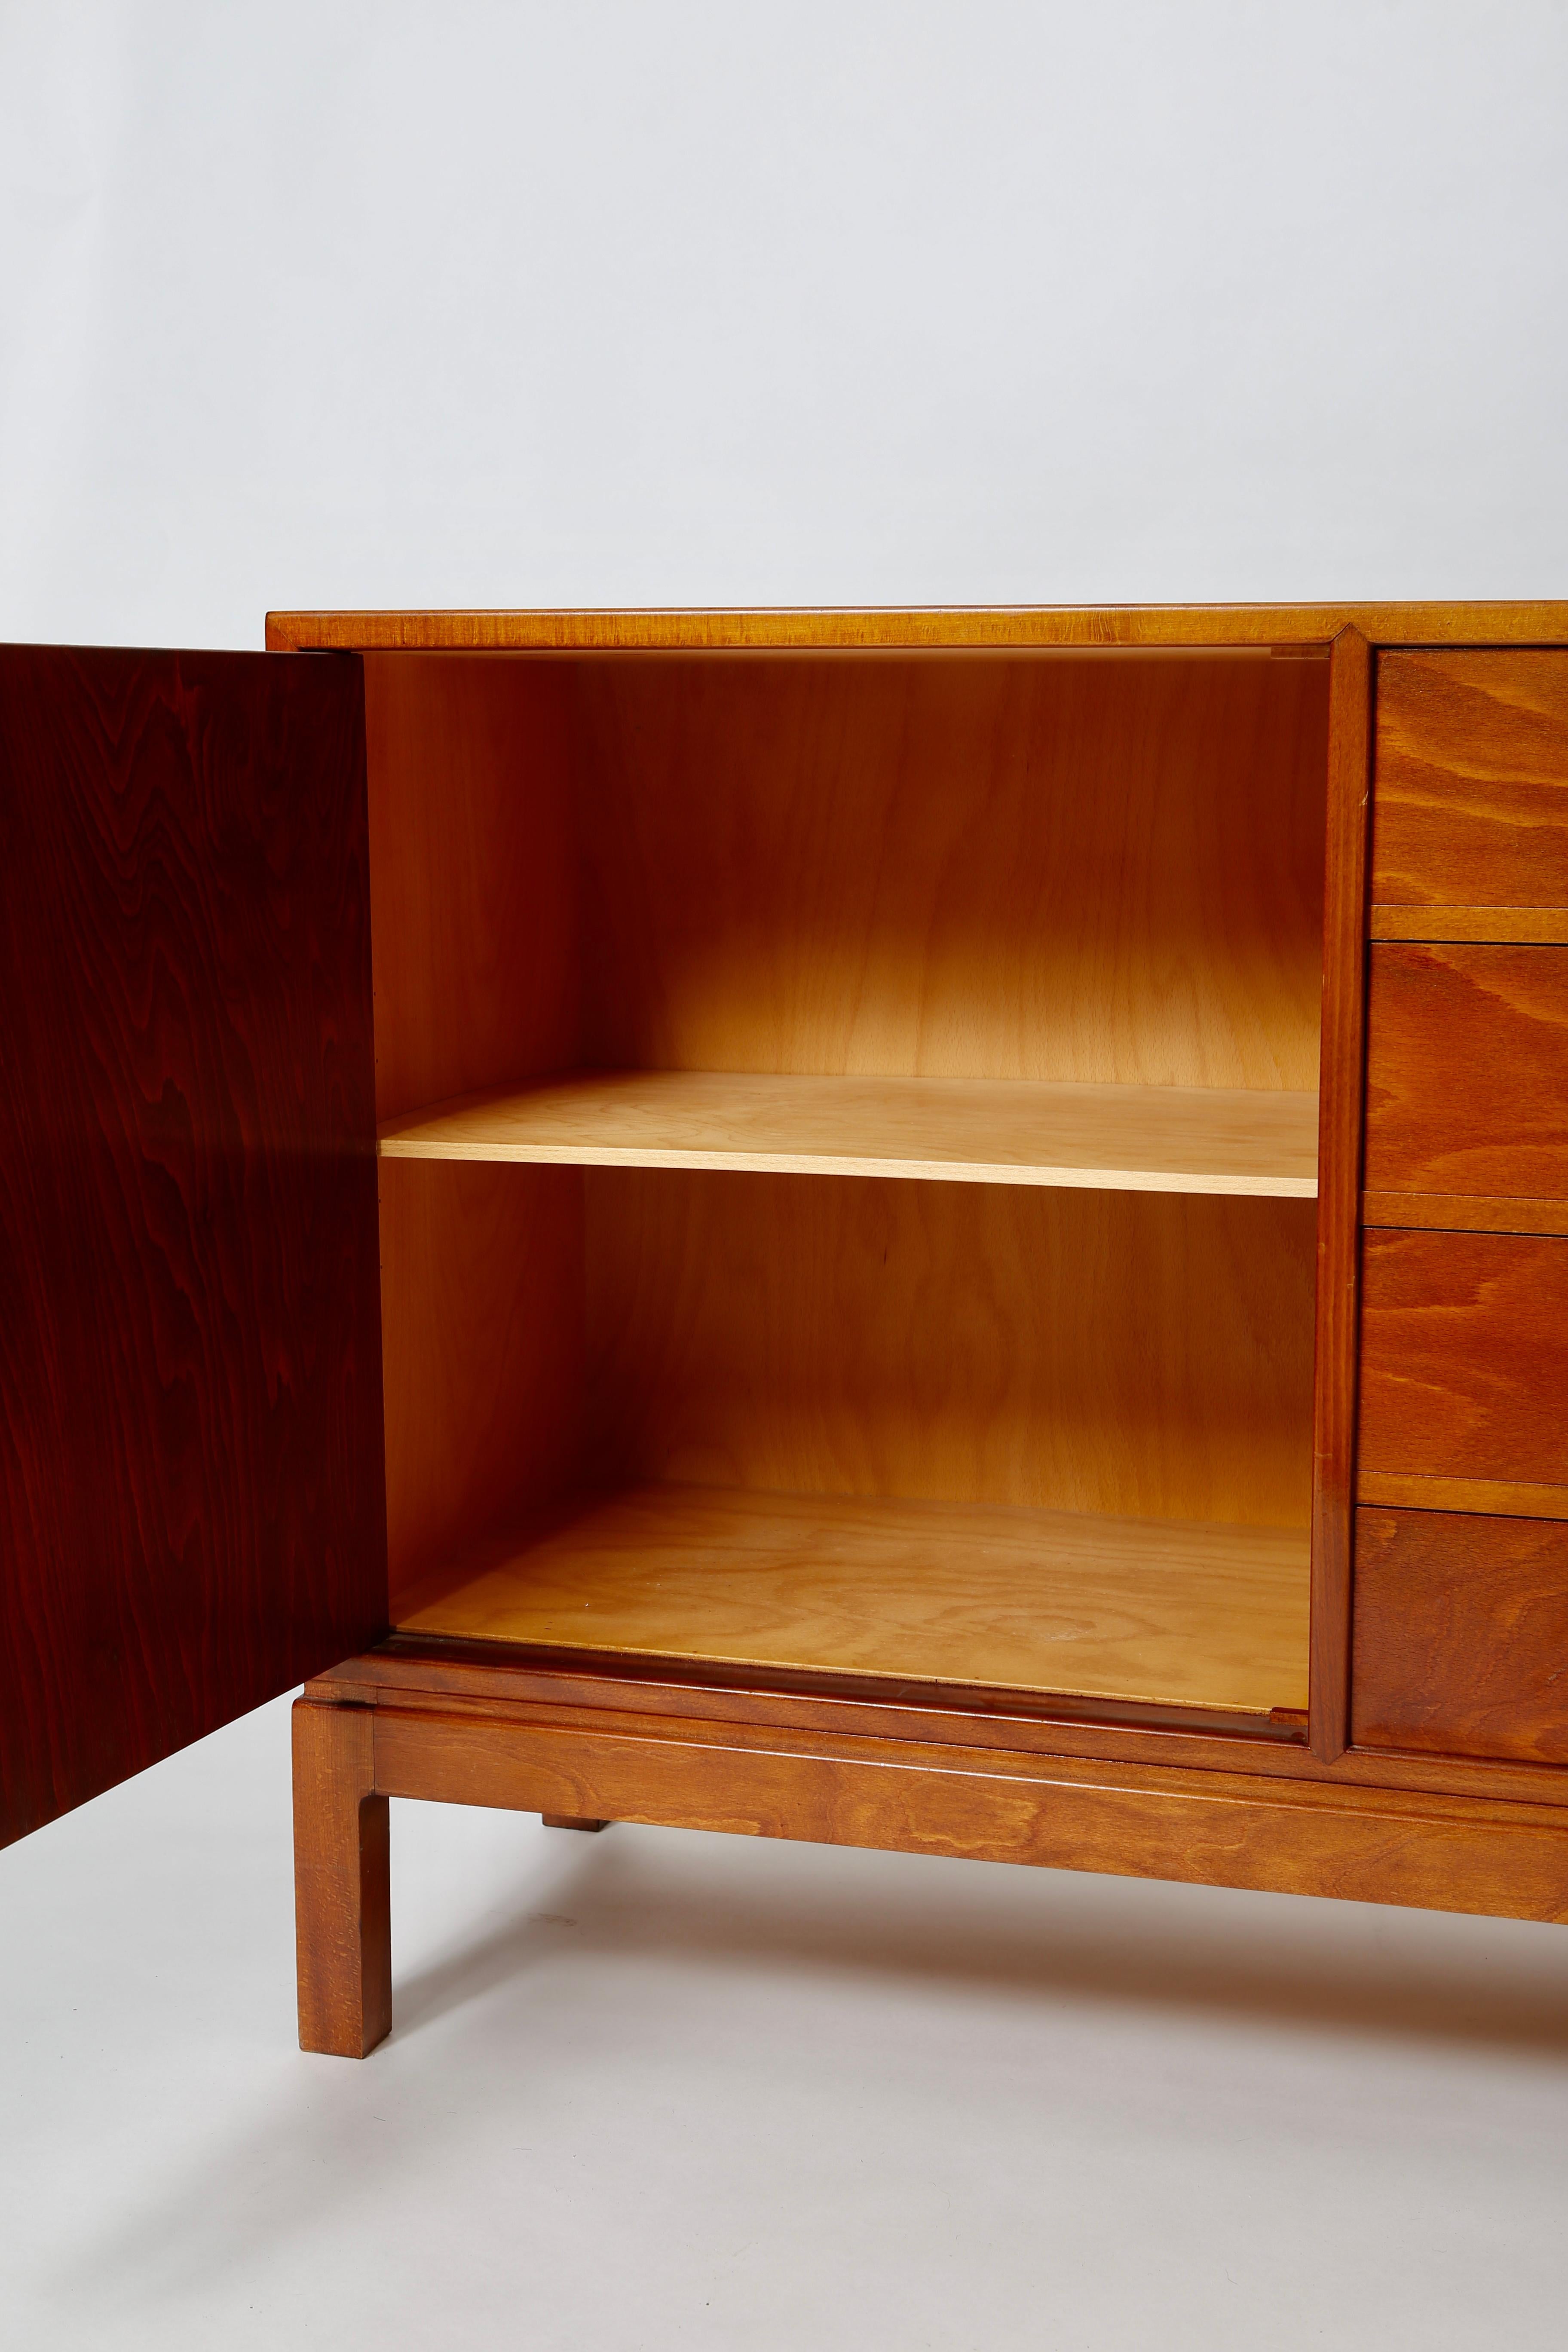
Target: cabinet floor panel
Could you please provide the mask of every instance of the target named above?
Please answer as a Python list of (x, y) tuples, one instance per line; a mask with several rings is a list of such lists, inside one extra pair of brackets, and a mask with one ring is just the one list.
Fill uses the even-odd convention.
[(1313, 1092), (963, 1079), (665, 1070), (577, 1074), (468, 1096), (383, 1124), (379, 1150), (388, 1157), (729, 1170), (1306, 1198), (1316, 1196), (1317, 1097)]
[(1252, 1714), (1307, 1705), (1309, 1538), (1306, 1529), (1149, 1521), (1037, 1510), (654, 1485), (580, 1504), (478, 1550), (414, 1594), (396, 1618), (399, 1631), (628, 1654), (983, 1685)]

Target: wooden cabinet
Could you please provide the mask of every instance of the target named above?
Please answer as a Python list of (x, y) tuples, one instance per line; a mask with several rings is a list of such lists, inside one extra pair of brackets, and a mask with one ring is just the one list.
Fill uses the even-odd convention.
[(7, 1707), (1, 1724), (12, 1834), (300, 1677), (296, 1782), (302, 2039), (359, 2053), (387, 2030), (386, 1798), (513, 1804), (580, 1827), (635, 1819), (1568, 1918), (1568, 1801), (1556, 1689), (1568, 1395), (1563, 1018), (1568, 607), (1451, 607), (922, 614), (274, 615), (266, 656), (7, 656), (0, 753), (18, 1054), (6, 1078)]

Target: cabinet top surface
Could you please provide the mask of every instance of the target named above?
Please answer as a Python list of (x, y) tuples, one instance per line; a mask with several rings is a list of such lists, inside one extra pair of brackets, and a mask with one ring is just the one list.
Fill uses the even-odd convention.
[(577, 651), (740, 649), (890, 649), (1076, 647), (1321, 646), (1352, 625), (1375, 645), (1568, 645), (1568, 601), (1121, 605), (578, 610), (503, 610), (273, 612), (267, 618), (267, 646), (275, 650)]

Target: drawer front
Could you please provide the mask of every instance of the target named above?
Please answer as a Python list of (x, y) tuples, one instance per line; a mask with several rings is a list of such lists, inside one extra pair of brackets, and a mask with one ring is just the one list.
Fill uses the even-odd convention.
[(1378, 664), (1371, 895), (1373, 902), (1410, 906), (1568, 907), (1568, 652), (1490, 650), (1475, 652), (1388, 654)]
[(1364, 1182), (1369, 1192), (1568, 1199), (1568, 947), (1376, 944), (1370, 950)]
[(1568, 1524), (1423, 1511), (1358, 1511), (1352, 1675), (1352, 1738), (1357, 1746), (1397, 1748), (1485, 1759), (1568, 1762)]
[[(1568, 1238), (1483, 1233), (1370, 1230), (1364, 1234), (1357, 1475), (1363, 1501), (1411, 1501), (1410, 1493), (1389, 1491), (1389, 1477), (1568, 1486)], [(1539, 1499), (1504, 1497), (1494, 1508), (1541, 1507)]]

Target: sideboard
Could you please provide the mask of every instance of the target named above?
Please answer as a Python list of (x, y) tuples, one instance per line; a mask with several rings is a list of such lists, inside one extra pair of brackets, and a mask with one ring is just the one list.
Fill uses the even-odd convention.
[(294, 1717), (300, 2032), (305, 2048), (361, 2056), (389, 2030), (388, 1798), (516, 1807), (576, 1831), (634, 1821), (1568, 1920), (1568, 604), (848, 611), (273, 614), (265, 655), (0, 649), (0, 869), (8, 1042), (0, 1077), (0, 1738), (5, 1835), (17, 1836), (266, 1698), (303, 1682)]

